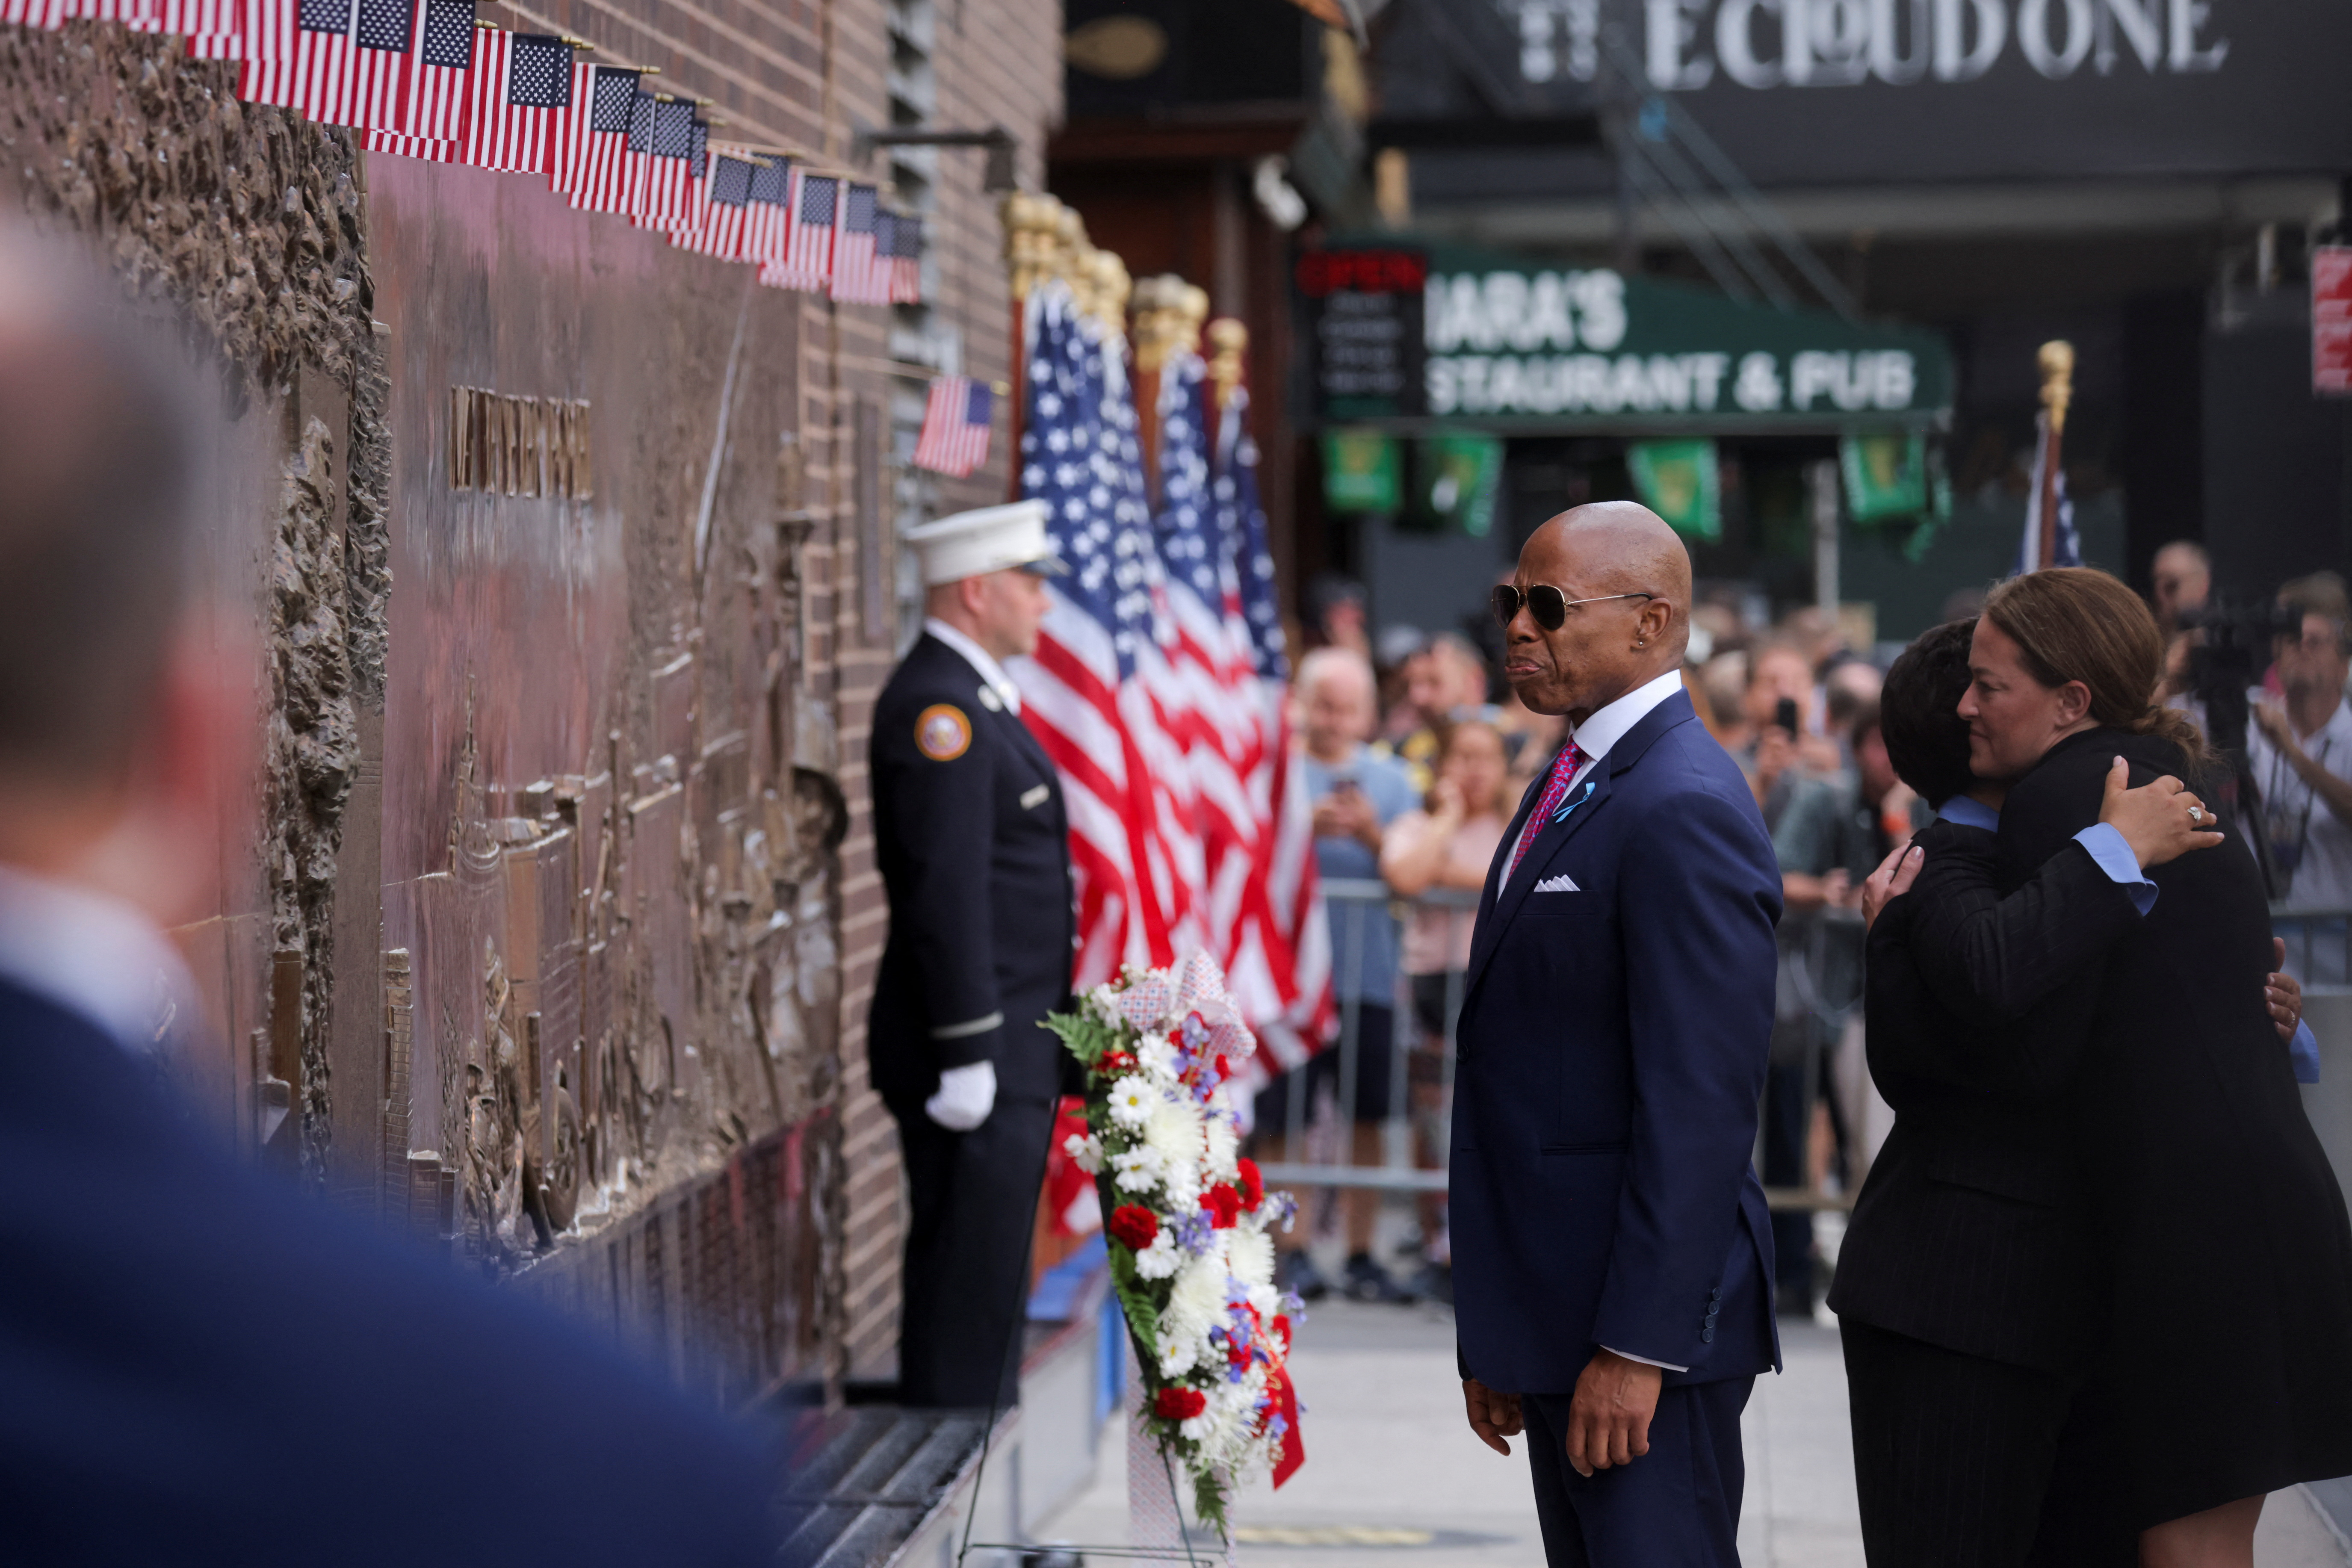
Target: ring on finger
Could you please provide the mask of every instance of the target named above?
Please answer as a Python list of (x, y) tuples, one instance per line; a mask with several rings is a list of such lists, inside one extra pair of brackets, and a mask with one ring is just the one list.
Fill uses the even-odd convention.
[(2192, 804), (2189, 809), (2189, 818), (2192, 825), (2200, 825), (2206, 818), (2206, 814), (2200, 805)]

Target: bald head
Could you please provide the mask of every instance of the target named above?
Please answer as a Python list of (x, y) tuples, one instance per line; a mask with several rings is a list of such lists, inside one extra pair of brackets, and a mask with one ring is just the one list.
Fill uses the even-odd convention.
[(92, 285), (100, 266), (0, 224), (0, 775), (99, 783), (121, 766), (160, 677), (182, 604), (187, 551), (184, 534), (193, 442), (177, 378), (133, 331), (124, 302)]
[(1677, 661), (1687, 643), (1692, 576), (1688, 550), (1669, 524), (1645, 506), (1628, 500), (1589, 503), (1557, 515), (1539, 526), (1528, 546), (1549, 533), (1604, 586), (1587, 592), (1650, 594), (1671, 607), (1671, 616), (1665, 641)]
[(1636, 502), (1611, 501), (1576, 507), (1540, 524), (1523, 547), (1513, 582), (1524, 600), (1537, 586), (1557, 588), (1567, 604), (1558, 626), (1544, 626), (1532, 604), (1524, 604), (1506, 629), (1506, 675), (1521, 701), (1537, 713), (1565, 714), (1574, 722), (1659, 675), (1678, 668), (1688, 638), (1691, 574), (1687, 551), (1664, 519)]

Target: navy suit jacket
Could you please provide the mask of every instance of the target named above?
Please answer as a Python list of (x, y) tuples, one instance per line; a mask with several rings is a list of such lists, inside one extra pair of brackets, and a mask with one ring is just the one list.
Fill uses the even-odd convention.
[[(1567, 817), (1540, 825), (1522, 864), (1498, 895), (1497, 881), (1543, 781), (1531, 787), (1497, 853), (1478, 913), (1459, 1026), (1450, 1194), (1460, 1356), (1468, 1373), (1505, 1392), (1568, 1394), (1598, 1346), (1688, 1369), (1666, 1381), (1691, 1383), (1753, 1375), (1778, 1365), (1769, 1213), (1751, 1163), (1773, 1017), (1780, 873), (1748, 783), (1677, 691), (1643, 716), (1572, 791)], [(1535, 892), (1538, 883), (1565, 877), (1576, 890)]]
[(754, 1564), (776, 1560), (767, 1506), (782, 1478), (761, 1447), (562, 1320), (468, 1279), (236, 1161), (190, 1121), (157, 1069), (79, 1017), (0, 979), (0, 1561), (14, 1564), (362, 1565)]

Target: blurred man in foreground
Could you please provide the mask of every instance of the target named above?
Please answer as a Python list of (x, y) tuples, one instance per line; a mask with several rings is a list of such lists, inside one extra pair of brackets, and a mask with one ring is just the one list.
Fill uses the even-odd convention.
[(164, 1082), (153, 1054), (163, 1008), (188, 983), (161, 928), (203, 910), (217, 853), (213, 797), (257, 715), (189, 631), (190, 470), (205, 437), (114, 305), (74, 281), (92, 268), (0, 233), (0, 1559), (14, 1563), (456, 1564), (746, 1564), (774, 1560), (764, 1501), (778, 1477), (756, 1445), (573, 1329), (355, 1230), (351, 1217), (284, 1191), (216, 1145)]

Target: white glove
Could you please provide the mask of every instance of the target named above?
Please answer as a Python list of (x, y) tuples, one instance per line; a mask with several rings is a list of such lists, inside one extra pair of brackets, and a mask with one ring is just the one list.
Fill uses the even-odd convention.
[(923, 1105), (927, 1115), (938, 1124), (951, 1131), (971, 1131), (984, 1122), (992, 1111), (996, 1089), (996, 1079), (992, 1063), (986, 1060), (941, 1072), (939, 1089)]

